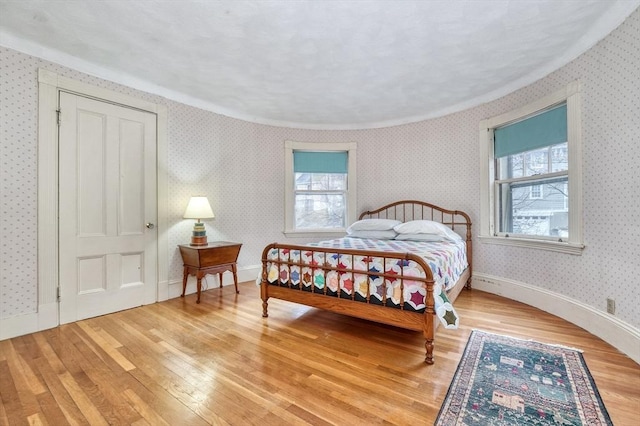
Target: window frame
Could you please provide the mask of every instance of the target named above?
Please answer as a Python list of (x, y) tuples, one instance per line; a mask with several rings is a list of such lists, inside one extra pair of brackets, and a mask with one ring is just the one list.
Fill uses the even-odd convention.
[[(287, 236), (315, 238), (313, 237), (342, 237), (346, 232), (346, 227), (356, 221), (357, 205), (357, 185), (356, 160), (357, 144), (353, 142), (336, 143), (314, 142), (299, 142), (287, 140), (284, 147), (285, 153), (285, 228), (283, 233)], [(320, 228), (299, 230), (295, 228), (295, 174), (293, 168), (293, 151), (339, 151), (348, 153), (348, 164), (346, 198), (346, 207), (345, 211), (346, 219), (345, 227), (333, 228)]]
[[(480, 200), (480, 241), (485, 243), (532, 248), (581, 255), (584, 247), (583, 236), (582, 155), (581, 106), (581, 82), (575, 81), (558, 91), (517, 109), (481, 121), (479, 126), (481, 199)], [(497, 233), (496, 212), (494, 145), (494, 129), (523, 119), (563, 102), (567, 104), (567, 127), (569, 214), (569, 238), (565, 240), (539, 236), (510, 236), (506, 234), (501, 235)]]

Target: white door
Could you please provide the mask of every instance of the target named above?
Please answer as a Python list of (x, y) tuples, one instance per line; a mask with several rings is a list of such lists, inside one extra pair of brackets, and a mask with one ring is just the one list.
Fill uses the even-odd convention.
[(156, 192), (156, 114), (62, 92), (60, 96), (59, 159), (59, 200), (60, 324), (67, 323), (155, 302), (157, 291), (157, 233), (155, 227), (157, 213)]

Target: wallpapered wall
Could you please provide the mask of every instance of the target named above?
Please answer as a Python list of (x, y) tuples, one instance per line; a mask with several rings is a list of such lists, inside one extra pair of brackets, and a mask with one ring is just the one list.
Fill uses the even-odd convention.
[(167, 105), (169, 121), (168, 165), (170, 280), (181, 280), (181, 262), (175, 246), (188, 240), (192, 223), (181, 218), (190, 194), (207, 194), (217, 217), (207, 223), (209, 238), (242, 241), (239, 268), (258, 265), (264, 244), (283, 240), (283, 141), (288, 140), (320, 142), (354, 141), (358, 143), (358, 210), (362, 210), (403, 198), (416, 198), (469, 212), (474, 223), (478, 223), (479, 197), (478, 121), (511, 110), (555, 91), (578, 78), (583, 82), (584, 204), (585, 249), (582, 256), (511, 247), (474, 243), (475, 271), (520, 281), (563, 294), (604, 311), (606, 297), (616, 298), (618, 318), (640, 328), (640, 292), (637, 287), (640, 230), (638, 213), (640, 209), (636, 172), (640, 159), (640, 87), (637, 71), (640, 67), (640, 11), (636, 11), (621, 27), (581, 57), (538, 82), (494, 102), (437, 119), (390, 128), (358, 131), (316, 131), (263, 126), (225, 117), (112, 83), (0, 46), (0, 257), (0, 318), (8, 318), (37, 311), (36, 253), (37, 199), (37, 69), (41, 67), (70, 78)]

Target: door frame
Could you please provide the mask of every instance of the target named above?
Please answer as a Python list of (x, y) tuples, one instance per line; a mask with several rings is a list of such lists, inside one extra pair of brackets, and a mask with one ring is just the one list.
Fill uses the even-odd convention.
[(58, 225), (58, 193), (59, 189), (58, 174), (58, 108), (60, 92), (64, 91), (153, 113), (157, 115), (157, 144), (156, 157), (157, 195), (157, 268), (156, 298), (151, 303), (168, 299), (168, 202), (167, 169), (168, 136), (167, 129), (168, 115), (166, 106), (158, 104), (64, 77), (40, 67), (38, 71), (38, 236), (37, 248), (38, 258), (37, 264), (38, 296), (38, 331), (59, 326), (59, 248)]

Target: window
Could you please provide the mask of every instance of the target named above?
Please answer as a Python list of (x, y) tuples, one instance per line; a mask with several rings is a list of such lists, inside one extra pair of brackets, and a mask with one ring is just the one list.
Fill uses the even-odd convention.
[(581, 147), (580, 126), (580, 83), (573, 83), (565, 89), (515, 111), (482, 121), (480, 125), (481, 159), (481, 242), (524, 246), (580, 254), (582, 247)]
[(494, 129), (495, 197), (497, 205), (495, 209), (497, 232), (506, 235), (521, 235), (541, 237), (568, 237), (568, 211), (564, 207), (564, 198), (568, 198), (567, 193), (563, 191), (564, 185), (568, 178), (568, 162), (557, 161), (567, 158), (567, 125), (566, 102), (516, 122), (498, 127)]
[(356, 143), (309, 143), (286, 141), (285, 146), (285, 179), (286, 183), (285, 196), (285, 233), (303, 236), (320, 234), (325, 235), (333, 233), (343, 235), (346, 227), (355, 220), (356, 206), (356, 182), (355, 167)]
[(533, 200), (542, 199), (543, 199), (543, 195), (542, 190), (543, 185), (532, 185), (530, 191), (529, 198)]

